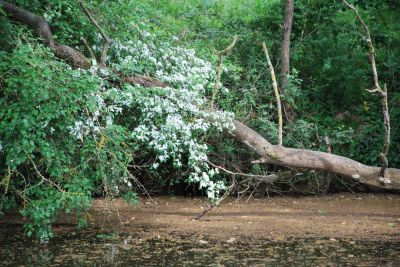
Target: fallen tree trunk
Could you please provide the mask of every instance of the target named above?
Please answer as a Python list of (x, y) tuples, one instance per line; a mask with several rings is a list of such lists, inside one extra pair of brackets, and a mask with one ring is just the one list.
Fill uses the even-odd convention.
[[(244, 143), (252, 150), (262, 157), (263, 162), (276, 165), (296, 168), (309, 169), (334, 173), (348, 177), (361, 183), (372, 187), (390, 190), (400, 190), (400, 169), (387, 168), (385, 177), (381, 177), (381, 168), (369, 166), (360, 163), (351, 159), (345, 157), (327, 153), (302, 149), (288, 148), (278, 145), (274, 145), (269, 142), (258, 133), (240, 122), (235, 120), (233, 134), (237, 140)], [(89, 61), (80, 52), (72, 48), (62, 45), (55, 44), (52, 37), (50, 29), (47, 23), (43, 18), (16, 6), (0, 0), (0, 5), (2, 5), (7, 14), (12, 18), (31, 27), (57, 55), (57, 50), (51, 46), (66, 47), (71, 49), (80, 56), (78, 57), (71, 56), (59, 58), (66, 59), (71, 65), (76, 66)], [(165, 87), (166, 84), (153, 78), (141, 75), (137, 75), (133, 77), (124, 77), (125, 82), (136, 83), (146, 87)], [(64, 53), (69, 55), (69, 50)]]
[(321, 171), (329, 172), (345, 176), (364, 184), (377, 188), (399, 190), (400, 188), (400, 169), (388, 168), (386, 178), (380, 177), (381, 167), (374, 167), (365, 165), (351, 159), (342, 156), (316, 151), (302, 149), (288, 148), (281, 146), (272, 144), (265, 139), (258, 133), (240, 122), (234, 120), (235, 129), (233, 133), (236, 139), (242, 142), (262, 157), (262, 161), (271, 164), (289, 167), (311, 169)]
[[(91, 65), (90, 60), (86, 58), (84, 54), (77, 50), (69, 46), (55, 42), (49, 25), (44, 18), (35, 14), (15, 5), (2, 0), (0, 0), (0, 7), (2, 7), (8, 16), (12, 19), (28, 26), (36, 33), (36, 35), (42, 39), (44, 44), (50, 48), (56, 56), (75, 68), (88, 69)], [(133, 76), (125, 77), (117, 73), (123, 82), (138, 84), (145, 87), (167, 87), (166, 83), (147, 76), (138, 74)], [(105, 67), (104, 58), (106, 58), (103, 51), (99, 61), (98, 62), (101, 67)], [(104, 50), (107, 51), (111, 41), (107, 36)], [(99, 27), (97, 23), (96, 21), (96, 27)], [(82, 6), (82, 1), (79, 2)], [(90, 12), (86, 9), (87, 12)]]
[(89, 60), (79, 51), (71, 47), (66, 45), (60, 44), (54, 41), (52, 33), (49, 26), (47, 22), (44, 18), (26, 10), (10, 3), (0, 0), (0, 5), (4, 10), (8, 16), (15, 20), (28, 26), (35, 31), (38, 36), (43, 39), (45, 45), (49, 47), (57, 57), (65, 61), (69, 64), (76, 68), (89, 68), (90, 66)]

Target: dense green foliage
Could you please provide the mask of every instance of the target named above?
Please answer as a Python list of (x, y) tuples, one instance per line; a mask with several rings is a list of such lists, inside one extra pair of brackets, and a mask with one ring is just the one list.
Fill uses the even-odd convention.
[[(230, 180), (208, 164), (208, 159), (245, 172), (260, 174), (270, 171), (271, 166), (249, 165), (254, 156), (240, 145), (222, 135), (220, 131), (232, 128), (231, 119), (233, 114), (275, 143), (277, 138), (275, 99), (260, 43), (267, 42), (278, 70), (284, 5), (283, 1), (269, 0), (189, 0), (116, 1), (91, 1), (90, 9), (113, 40), (107, 59), (108, 66), (122, 75), (146, 74), (167, 82), (172, 88), (144, 88), (123, 83), (116, 73), (98, 68), (95, 63), (90, 70), (75, 70), (59, 60), (38, 41), (30, 29), (12, 21), (0, 10), (0, 203), (0, 215), (16, 206), (28, 220), (25, 226), (28, 235), (35, 234), (44, 241), (51, 237), (51, 225), (60, 211), (76, 211), (81, 226), (85, 226), (85, 213), (93, 196), (121, 196), (135, 205), (142, 183), (165, 185), (183, 182), (195, 185), (215, 200)], [(364, 91), (372, 85), (366, 45), (363, 33), (352, 13), (339, 1), (296, 0), (292, 39), (291, 64), (292, 70), (284, 99), (294, 107), (296, 119), (285, 124), (284, 145), (326, 151), (325, 135), (331, 140), (334, 153), (349, 156), (366, 164), (379, 165), (378, 155), (383, 143), (383, 132), (380, 99)], [(392, 144), (388, 155), (391, 167), (400, 167), (400, 80), (400, 49), (400, 5), (395, 0), (359, 2), (360, 13), (370, 27), (375, 46), (380, 80), (388, 85), (392, 126)], [(86, 38), (96, 54), (100, 53), (103, 44), (97, 30), (83, 14), (77, 2), (72, 0), (42, 1), (15, 0), (15, 3), (46, 18), (57, 41), (89, 53), (79, 38)], [(217, 105), (222, 112), (210, 112), (208, 100), (215, 85), (217, 51), (227, 46), (235, 34), (239, 35), (238, 43), (224, 62), (223, 85), (217, 95)], [(308, 176), (292, 178), (304, 182)], [(212, 124), (204, 119), (212, 116)]]
[[(341, 1), (296, 1), (295, 6), (295, 14), (292, 38), (292, 80), (287, 97), (294, 104), (298, 120), (292, 125), (288, 125), (284, 142), (289, 146), (304, 147), (325, 150), (324, 143), (317, 139), (327, 135), (333, 143), (334, 153), (350, 156), (364, 163), (374, 165), (379, 164), (378, 154), (382, 147), (383, 137), (381, 106), (379, 98), (368, 93), (365, 89), (372, 87), (372, 77), (364, 33), (353, 13), (345, 7)], [(162, 1), (162, 8), (156, 8), (160, 1), (149, 1), (137, 8), (146, 21), (155, 25), (155, 31), (172, 34), (180, 37), (180, 42), (197, 49), (204, 57), (215, 60), (215, 50), (220, 50), (228, 44), (234, 34), (239, 34), (240, 40), (226, 63), (229, 70), (223, 75), (225, 85), (232, 90), (230, 94), (220, 96), (220, 106), (228, 110), (233, 110), (237, 116), (247, 121), (271, 140), (276, 140), (275, 117), (276, 112), (269, 74), (260, 47), (260, 42), (265, 41), (272, 50), (273, 61), (279, 63), (281, 32), (284, 5), (283, 1), (233, 1)], [(399, 94), (399, 82), (396, 78), (400, 73), (399, 52), (396, 48), (400, 42), (398, 13), (400, 9), (400, 5), (393, 1), (363, 1), (359, 3), (360, 13), (369, 26), (375, 46), (378, 69), (382, 83), (387, 83), (390, 92), (390, 107), (392, 122), (392, 145), (389, 156), (392, 167), (400, 166), (399, 147)]]

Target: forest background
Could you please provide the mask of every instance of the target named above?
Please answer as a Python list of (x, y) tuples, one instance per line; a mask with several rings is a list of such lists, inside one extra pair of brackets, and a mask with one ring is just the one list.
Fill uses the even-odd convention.
[[(114, 71), (105, 70), (94, 59), (90, 69), (76, 69), (59, 60), (30, 27), (13, 21), (0, 7), (0, 140), (1, 214), (17, 206), (26, 219), (25, 228), (28, 235), (35, 235), (44, 240), (52, 237), (51, 224), (61, 210), (78, 212), (80, 226), (86, 226), (85, 213), (93, 196), (124, 197), (128, 202), (136, 203), (138, 194), (164, 192), (176, 193), (179, 188), (176, 184), (185, 184), (179, 189), (192, 194), (205, 194), (212, 200), (218, 199), (237, 176), (223, 171), (263, 176), (276, 172), (279, 179), (273, 184), (251, 184), (248, 193), (255, 189), (258, 196), (274, 193), (318, 194), (343, 190), (372, 190), (355, 182), (336, 175), (312, 171), (278, 168), (274, 165), (252, 163), (258, 156), (225, 133), (233, 127), (230, 119), (233, 115), (276, 145), (278, 138), (276, 102), (270, 75), (261, 44), (266, 42), (275, 69), (279, 71), (285, 1), (269, 0), (157, 0), (136, 1), (122, 0), (118, 1), (87, 1), (82, 4), (92, 13), (112, 42), (104, 62)], [(341, 1), (299, 0), (295, 2), (290, 52), (290, 73), (282, 100), (291, 105), (294, 118), (288, 121), (285, 116), (283, 146), (331, 152), (351, 158), (368, 165), (379, 166), (384, 137), (381, 102), (378, 97), (366, 91), (373, 83), (365, 34), (354, 14)], [(388, 87), (392, 134), (388, 158), (390, 167), (400, 168), (400, 48), (400, 2), (393, 0), (375, 1), (354, 1), (371, 32), (380, 81)], [(49, 24), (56, 42), (79, 49), (88, 57), (99, 57), (104, 43), (103, 38), (78, 1), (68, 0), (17, 0), (9, 2), (45, 18)], [(148, 88), (125, 83), (116, 73), (125, 76), (134, 74), (149, 75), (167, 83), (177, 89), (156, 87)], [(208, 108), (215, 87), (219, 52), (230, 44), (236, 34), (239, 40), (224, 58), (221, 86), (216, 95), (217, 112)], [(243, 191), (243, 186), (237, 186), (235, 193)], [(203, 119), (212, 117), (211, 123)]]

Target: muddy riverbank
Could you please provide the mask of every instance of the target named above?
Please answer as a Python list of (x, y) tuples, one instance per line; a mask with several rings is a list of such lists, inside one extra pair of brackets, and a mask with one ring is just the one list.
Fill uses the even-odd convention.
[[(155, 235), (173, 233), (205, 235), (220, 239), (231, 238), (260, 238), (307, 237), (345, 238), (377, 240), (400, 240), (400, 195), (374, 194), (337, 194), (332, 196), (295, 198), (291, 197), (278, 197), (255, 199), (248, 201), (231, 198), (224, 201), (220, 207), (214, 209), (199, 221), (192, 221), (192, 218), (199, 214), (207, 204), (207, 200), (203, 198), (171, 197), (143, 198), (138, 206), (134, 207), (126, 204), (121, 200), (112, 201), (96, 200), (93, 204), (93, 210), (88, 217), (92, 225), (112, 231), (135, 232), (139, 229), (149, 229), (151, 233)], [(75, 224), (74, 219), (63, 217), (59, 222), (65, 224)]]
[(280, 266), (284, 265), (321, 266), (353, 265), (366, 266), (397, 266), (400, 261), (400, 195), (358, 194), (340, 194), (331, 196), (294, 198), (290, 197), (278, 197), (237, 201), (233, 198), (226, 199), (221, 206), (213, 210), (199, 221), (190, 220), (200, 213), (207, 203), (206, 199), (200, 198), (169, 197), (143, 198), (138, 206), (127, 205), (122, 200), (108, 201), (99, 199), (94, 201), (92, 211), (88, 213), (89, 227), (83, 230), (76, 230), (76, 219), (70, 216), (61, 216), (54, 227), (56, 237), (47, 244), (39, 244), (35, 241), (26, 239), (23, 235), (16, 216), (8, 216), (0, 222), (0, 266), (175, 266)]

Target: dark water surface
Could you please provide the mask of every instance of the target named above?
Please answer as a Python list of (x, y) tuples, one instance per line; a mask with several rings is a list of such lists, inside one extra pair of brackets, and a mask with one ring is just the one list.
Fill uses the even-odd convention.
[(204, 238), (200, 240), (191, 236), (180, 236), (158, 237), (142, 239), (133, 235), (89, 231), (58, 234), (56, 238), (45, 245), (25, 238), (18, 227), (3, 228), (0, 232), (0, 266), (291, 266), (295, 265), (302, 266), (400, 266), (400, 241), (359, 241), (328, 239), (311, 239), (289, 238), (278, 241), (258, 239), (254, 241), (250, 239), (240, 240), (220, 241)]

